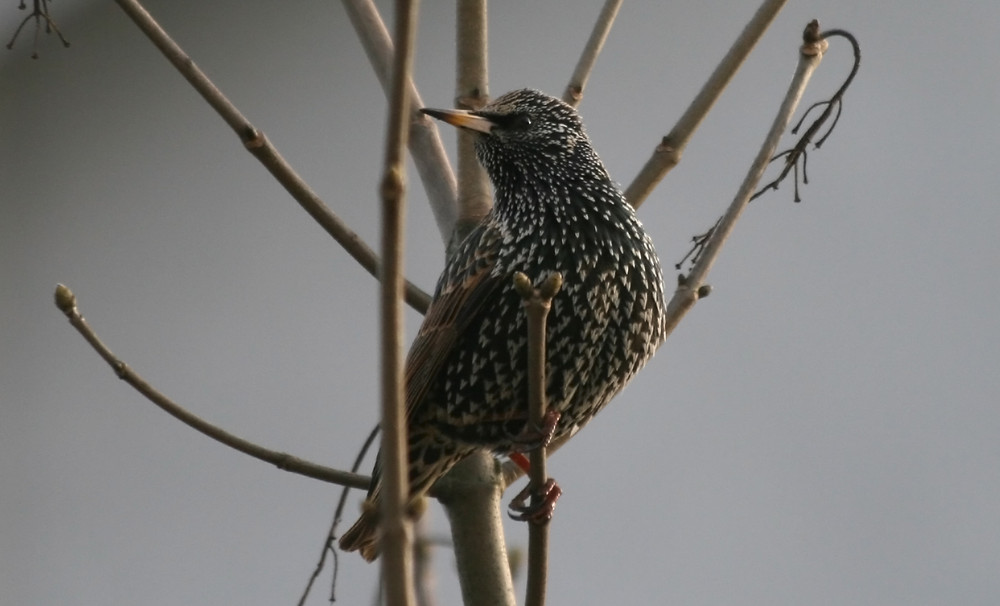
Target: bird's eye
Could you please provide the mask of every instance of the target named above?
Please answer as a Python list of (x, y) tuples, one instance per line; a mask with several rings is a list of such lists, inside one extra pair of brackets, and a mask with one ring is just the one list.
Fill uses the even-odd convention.
[(511, 124), (512, 129), (517, 130), (527, 130), (532, 125), (532, 121), (530, 117), (526, 114), (521, 114), (514, 117)]

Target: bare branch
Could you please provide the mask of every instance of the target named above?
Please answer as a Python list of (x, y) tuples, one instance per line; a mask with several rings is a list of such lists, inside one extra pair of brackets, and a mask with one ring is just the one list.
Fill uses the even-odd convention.
[(331, 483), (358, 488), (367, 488), (370, 483), (370, 478), (320, 465), (285, 453), (267, 449), (230, 433), (200, 418), (177, 404), (153, 387), (123, 361), (115, 356), (99, 338), (80, 313), (78, 309), (75, 296), (67, 286), (58, 284), (55, 293), (55, 304), (66, 316), (71, 324), (91, 346), (111, 367), (116, 375), (153, 403), (172, 416), (207, 436), (238, 451), (272, 464), (283, 470)]
[[(443, 243), (448, 244), (458, 216), (457, 191), (456, 180), (436, 126), (429, 120), (418, 118), (410, 123), (408, 146), (430, 203)], [(393, 42), (373, 0), (343, 0), (343, 5), (362, 44), (371, 65), (385, 92), (389, 96), (393, 48)], [(424, 103), (412, 79), (407, 81), (411, 117)]]
[[(547, 422), (548, 414), (545, 390), (546, 384), (546, 322), (552, 299), (561, 287), (563, 277), (558, 273), (551, 274), (539, 288), (534, 288), (532, 281), (524, 274), (519, 272), (515, 274), (515, 286), (523, 300), (527, 318), (528, 340), (529, 422), (533, 427), (543, 427)], [(543, 606), (545, 602), (548, 567), (548, 524), (551, 518), (551, 507), (542, 515), (529, 516), (528, 574), (527, 578), (525, 606)], [(530, 478), (529, 487), (523, 494), (532, 494), (532, 503), (527, 509), (536, 513), (542, 508), (555, 502), (546, 503), (548, 497), (539, 497), (538, 490), (546, 486), (555, 487), (554, 482), (547, 476), (546, 461), (546, 443), (530, 451)]]
[[(6, 46), (8, 50), (12, 49), (23, 27), (33, 18), (35, 22), (35, 28), (31, 58), (36, 60), (39, 56), (38, 51), (38, 46), (39, 36), (42, 31), (42, 24), (44, 23), (44, 33), (51, 34), (54, 30), (64, 47), (68, 48), (70, 44), (49, 14), (48, 4), (49, 0), (33, 0), (33, 9), (20, 23)], [(22, 0), (18, 7), (21, 10), (26, 9), (26, 3)]]
[[(116, 0), (118, 4), (194, 88), (237, 134), (248, 151), (257, 158), (296, 201), (356, 260), (374, 277), (379, 274), (379, 261), (373, 250), (365, 244), (357, 234), (348, 228), (290, 166), (261, 131), (257, 130), (196, 65), (192, 59), (167, 34), (137, 0)], [(415, 309), (424, 314), (431, 298), (414, 284), (406, 283), (406, 301)]]
[(444, 507), (449, 521), (455, 554), (455, 558), (464, 604), (482, 604), (515, 606), (516, 602), (507, 555), (501, 516), (501, 502), (503, 487), (499, 482), (499, 463), (491, 453), (478, 451), (457, 464), (453, 469), (436, 483), (434, 493)]
[[(489, 97), (487, 51), (487, 13), (486, 0), (458, 0), (456, 30), (457, 65), (455, 105), (460, 109), (475, 110), (486, 104)], [(457, 129), (458, 195), (458, 219), (448, 245), (448, 255), (475, 228), (492, 207), (492, 190), (485, 171), (476, 158), (474, 147), (476, 134), (462, 129)]]
[[(298, 603), (299, 606), (304, 606), (314, 583), (324, 568), (327, 553), (331, 554), (334, 560), (329, 601), (336, 602), (335, 591), (339, 567), (339, 560), (337, 552), (334, 547), (334, 542), (336, 538), (336, 529), (342, 519), (342, 515), (351, 487), (345, 486), (342, 490), (320, 556)], [(354, 461), (351, 468), (351, 472), (356, 473), (380, 431), (381, 427), (377, 426), (370, 432)]]
[(792, 130), (792, 135), (797, 133), (812, 110), (821, 107), (825, 108), (820, 114), (805, 130), (793, 147), (772, 157), (772, 162), (780, 158), (784, 159), (784, 167), (777, 178), (760, 188), (749, 200), (752, 201), (770, 190), (777, 190), (779, 185), (787, 176), (789, 172), (794, 169), (794, 202), (800, 202), (799, 187), (799, 161), (801, 157), (801, 180), (804, 185), (809, 183), (806, 169), (807, 147), (816, 137), (829, 118), (833, 115), (833, 120), (824, 135), (815, 141), (814, 148), (820, 148), (832, 132), (839, 120), (843, 105), (843, 96), (859, 70), (861, 57), (859, 43), (853, 35), (843, 30), (832, 30), (820, 33), (818, 22), (814, 20), (807, 29), (804, 37), (806, 44), (824, 42), (830, 37), (845, 37), (853, 47), (854, 61), (851, 71), (842, 84), (830, 99), (815, 103), (808, 108)]
[(596, 21), (594, 27), (562, 97), (563, 101), (576, 108), (582, 99), (586, 83), (606, 40), (623, 0), (606, 0)]
[(383, 180), (380, 190), (382, 202), (382, 255), (384, 263), (381, 278), (380, 314), (381, 318), (381, 415), (382, 439), (380, 452), (382, 468), (381, 484), (382, 492), (380, 516), (383, 590), (388, 606), (413, 606), (416, 602), (413, 573), (413, 523), (408, 513), (409, 485), (403, 342), (403, 280), (405, 209), (405, 153), (409, 131), (410, 115), (409, 85), (415, 37), (418, 0), (396, 0), (396, 40), (388, 116)]
[(668, 335), (696, 301), (710, 292), (704, 280), (720, 252), (725, 241), (731, 232), (760, 180), (775, 151), (782, 135), (787, 128), (811, 76), (819, 64), (828, 44), (823, 39), (804, 43), (800, 49), (798, 66), (788, 90), (762, 146), (752, 164), (732, 203), (712, 231), (701, 254), (689, 274), (679, 279), (679, 285), (667, 307), (666, 325)]
[[(449, 520), (460, 584), (465, 604), (504, 604), (513, 606), (516, 602), (507, 558), (500, 507), (502, 488), (499, 483), (499, 465), (491, 454), (479, 452), (463, 460), (436, 483), (432, 492), (444, 506)], [(462, 109), (476, 109), (486, 103), (488, 95), (486, 0), (458, 0), (456, 26), (457, 68), (455, 102)], [(473, 139), (468, 133), (458, 133), (459, 201), (459, 218), (446, 250), (450, 256), (465, 236), (492, 207), (492, 197), (488, 178), (475, 157)]]
[(787, 0), (765, 0), (737, 38), (698, 94), (670, 132), (661, 141), (638, 174), (624, 192), (626, 198), (636, 209), (642, 204), (660, 181), (680, 160), (682, 154), (691, 137), (731, 79)]

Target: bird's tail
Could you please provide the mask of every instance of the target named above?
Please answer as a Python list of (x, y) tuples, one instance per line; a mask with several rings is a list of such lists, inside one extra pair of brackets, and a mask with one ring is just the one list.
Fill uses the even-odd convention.
[[(460, 460), (475, 450), (471, 446), (463, 446), (448, 440), (433, 430), (411, 431), (409, 438), (410, 448), (408, 514), (415, 518), (419, 517), (426, 506), (423, 496), (438, 479)], [(340, 548), (345, 551), (358, 551), (363, 558), (370, 562), (375, 560), (380, 553), (379, 505), (381, 498), (381, 453), (379, 453), (373, 472), (372, 486), (363, 504), (361, 516), (342, 536), (339, 541)], [(426, 454), (430, 448), (433, 456)]]
[(345, 551), (359, 551), (361, 556), (368, 562), (374, 561), (379, 556), (378, 515), (377, 508), (370, 501), (366, 501), (364, 510), (354, 525), (343, 534), (339, 541), (340, 548)]

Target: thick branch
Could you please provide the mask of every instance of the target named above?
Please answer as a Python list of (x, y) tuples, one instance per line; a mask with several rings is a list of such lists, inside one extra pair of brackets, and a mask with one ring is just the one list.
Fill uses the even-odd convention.
[(396, 40), (386, 142), (385, 166), (381, 189), (382, 205), (382, 255), (384, 263), (381, 279), (381, 356), (380, 365), (382, 390), (381, 405), (382, 428), (381, 461), (382, 465), (381, 534), (383, 592), (389, 606), (410, 606), (416, 603), (412, 564), (413, 524), (407, 511), (409, 496), (407, 433), (405, 410), (403, 362), (403, 312), (402, 308), (405, 210), (405, 152), (409, 130), (409, 85), (415, 34), (418, 0), (396, 0)]
[(642, 204), (660, 181), (680, 160), (682, 154), (691, 137), (731, 79), (787, 0), (765, 0), (737, 38), (698, 94), (670, 132), (664, 137), (642, 169), (625, 191), (625, 197), (636, 209)]
[(561, 99), (574, 107), (578, 106), (582, 98), (586, 83), (606, 40), (623, 0), (606, 0), (599, 15), (592, 31)]
[(491, 453), (479, 451), (463, 460), (435, 484), (434, 493), (444, 507), (449, 521), (454, 548), (456, 565), (465, 606), (515, 606), (516, 602), (508, 560), (501, 517), (501, 500), (504, 487), (499, 483), (500, 473), (498, 460)]
[(135, 389), (146, 398), (169, 414), (203, 434), (236, 450), (274, 465), (281, 469), (331, 483), (365, 489), (370, 485), (370, 478), (320, 465), (282, 452), (270, 450), (229, 433), (191, 413), (154, 388), (122, 360), (116, 357), (99, 338), (80, 313), (77, 307), (75, 296), (69, 288), (61, 284), (55, 290), (55, 301), (57, 306), (66, 316), (71, 324), (91, 346), (111, 367), (117, 376)]
[[(488, 37), (486, 0), (457, 0), (456, 41), (456, 83), (455, 106), (461, 109), (474, 110), (486, 104), (489, 98), (487, 45)], [(489, 180), (485, 171), (476, 158), (474, 144), (477, 134), (463, 129), (457, 129), (458, 197), (458, 219), (448, 245), (449, 254), (482, 219), (492, 207), (492, 194)]]
[[(458, 464), (436, 484), (432, 492), (444, 506), (449, 519), (463, 601), (467, 605), (512, 605), (516, 604), (504, 539), (500, 503), (502, 491), (499, 481), (499, 466), (491, 454), (477, 453)], [(457, 0), (456, 39), (457, 52), (456, 105), (465, 109), (474, 109), (482, 106), (488, 98), (487, 41), (486, 0)], [(458, 184), (459, 218), (449, 242), (447, 254), (452, 254), (456, 246), (490, 209), (492, 200), (488, 179), (475, 157), (473, 139), (468, 133), (458, 132)]]
[[(191, 85), (237, 134), (248, 151), (257, 158), (296, 201), (356, 260), (374, 277), (379, 274), (379, 261), (373, 250), (365, 244), (357, 234), (348, 228), (290, 166), (262, 132), (256, 129), (195, 64), (191, 58), (166, 33), (137, 0), (116, 0), (119, 5)], [(415, 285), (406, 282), (406, 301), (415, 309), (424, 314), (431, 298)]]

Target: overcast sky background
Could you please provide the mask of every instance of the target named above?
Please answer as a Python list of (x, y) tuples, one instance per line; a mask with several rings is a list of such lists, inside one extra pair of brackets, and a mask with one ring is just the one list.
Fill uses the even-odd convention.
[[(996, 604), (1000, 599), (1000, 253), (997, 160), (1000, 46), (994, 43), (1000, 3), (791, 1), (691, 142), (683, 159), (639, 212), (674, 284), (673, 264), (728, 205), (771, 120), (794, 68), (801, 29), (812, 17), (857, 34), (864, 58), (837, 129), (822, 149), (811, 153), (803, 204), (793, 204), (791, 183), (752, 204), (708, 279), (715, 291), (692, 311), (634, 383), (549, 464), (564, 490), (552, 529), (550, 604)], [(73, 287), (84, 315), (116, 353), (176, 401), (240, 436), (332, 466), (347, 467), (376, 418), (376, 284), (295, 204), (114, 4), (70, 0), (49, 5), (72, 47), (44, 37), (32, 62), (30, 30), (0, 60), (0, 601), (4, 604), (294, 604), (315, 563), (340, 489), (273, 468), (215, 443), (167, 416), (117, 379), (51, 304), (57, 281)], [(334, 210), (375, 247), (378, 185), (385, 99), (338, 2), (155, 2), (150, 10)], [(675, 121), (755, 9), (756, 2), (626, 2), (590, 82), (580, 113), (612, 175), (627, 184)], [(560, 95), (602, 2), (496, 2), (490, 14), (490, 94), (531, 86)], [(426, 104), (449, 107), (454, 94), (453, 2), (428, 2), (421, 12), (416, 77)], [(442, 267), (442, 244), (422, 194), (415, 190), (409, 214), (407, 275), (429, 291)], [(377, 568), (352, 555), (341, 559), (340, 604), (367, 604), (375, 589)], [(828, 98), (850, 69), (851, 49), (835, 39), (805, 100)], [(437, 550), (439, 602), (458, 603), (451, 554)], [(23, 14), (12, 0), (0, 7), (0, 33), (6, 40)], [(525, 526), (509, 524), (509, 543), (526, 546)], [(309, 603), (324, 603), (328, 571)], [(432, 527), (444, 533), (443, 515), (433, 508)], [(410, 335), (420, 317), (407, 313)]]

